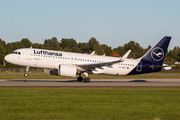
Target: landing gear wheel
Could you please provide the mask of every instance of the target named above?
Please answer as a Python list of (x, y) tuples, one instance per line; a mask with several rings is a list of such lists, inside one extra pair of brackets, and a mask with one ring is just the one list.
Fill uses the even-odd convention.
[(24, 76), (27, 77), (28, 75), (28, 73), (25, 73)]
[(90, 82), (90, 78), (89, 77), (85, 77), (84, 80), (85, 83), (89, 83)]
[(83, 81), (83, 77), (79, 77), (77, 78), (78, 82), (82, 82)]

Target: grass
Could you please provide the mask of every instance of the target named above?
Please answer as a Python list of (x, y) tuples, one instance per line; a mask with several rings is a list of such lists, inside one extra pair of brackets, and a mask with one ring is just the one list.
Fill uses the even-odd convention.
[[(180, 75), (178, 74), (145, 74), (143, 75), (138, 75), (122, 76), (117, 76), (101, 75), (102, 76), (96, 75), (90, 75), (88, 76), (92, 79), (180, 79)], [(30, 73), (28, 77), (24, 77), (23, 73), (22, 75), (5, 75), (1, 74), (0, 77), (0, 79), (77, 79), (78, 76), (71, 78), (73, 77), (66, 77), (51, 75), (46, 75), (48, 74), (42, 75), (34, 75), (36, 74), (32, 75)], [(85, 77), (84, 74), (83, 77)]]
[(114, 119), (129, 120), (175, 120), (180, 119), (180, 88), (28, 88), (24, 87), (20, 88), (13, 87), (0, 87), (0, 119), (3, 120), (11, 119), (16, 120), (26, 119), (27, 120), (35, 119), (39, 120), (43, 119), (63, 119), (68, 120), (72, 119), (95, 120), (110, 120)]

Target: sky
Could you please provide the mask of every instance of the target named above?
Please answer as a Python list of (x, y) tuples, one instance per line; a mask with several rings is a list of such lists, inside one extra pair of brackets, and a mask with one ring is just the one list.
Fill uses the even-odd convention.
[(95, 37), (100, 44), (105, 44), (114, 48), (121, 46), (131, 41), (134, 41), (140, 44), (143, 48), (147, 48), (149, 45), (153, 46), (160, 39), (164, 36), (172, 36), (171, 42), (169, 46), (171, 50), (176, 46), (180, 46), (180, 0), (50, 0), (0, 0), (0, 38), (8, 43), (13, 42), (19, 41), (23, 38), (28, 38), (31, 42), (36, 43), (43, 43), (45, 39), (50, 39), (55, 36), (59, 41), (63, 38), (72, 38), (78, 42), (88, 42), (91, 37)]

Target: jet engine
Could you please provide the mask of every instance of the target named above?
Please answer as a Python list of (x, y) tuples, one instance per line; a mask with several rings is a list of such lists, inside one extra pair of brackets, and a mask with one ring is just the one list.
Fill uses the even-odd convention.
[(70, 77), (75, 77), (77, 72), (77, 68), (73, 66), (69, 65), (59, 64), (58, 67), (58, 69), (51, 69), (50, 72), (51, 75), (67, 76)]

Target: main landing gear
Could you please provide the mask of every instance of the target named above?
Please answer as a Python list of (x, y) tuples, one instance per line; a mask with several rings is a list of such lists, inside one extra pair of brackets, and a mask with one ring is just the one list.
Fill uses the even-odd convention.
[(82, 82), (83, 80), (83, 76), (82, 78), (80, 73), (78, 79), (77, 77), (78, 82)]
[[(91, 82), (90, 81), (90, 78), (88, 77), (88, 73), (82, 73), (87, 76), (84, 78), (84, 82), (87, 83)], [(78, 79), (77, 77), (78, 82), (82, 82), (83, 80), (83, 76), (82, 78), (80, 73)]]
[(29, 68), (27, 65), (24, 75), (26, 78), (28, 76)]

